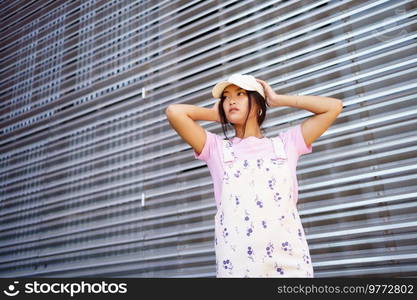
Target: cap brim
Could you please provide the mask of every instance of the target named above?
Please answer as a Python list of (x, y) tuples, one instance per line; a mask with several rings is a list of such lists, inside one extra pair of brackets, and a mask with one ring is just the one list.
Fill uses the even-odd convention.
[(223, 91), (227, 86), (233, 84), (227, 81), (221, 81), (214, 86), (212, 90), (212, 94), (214, 98), (220, 98)]
[(230, 81), (221, 81), (214, 86), (212, 90), (212, 94), (214, 98), (220, 98), (223, 92), (226, 87), (232, 84), (236, 85), (246, 90), (251, 91), (258, 91), (265, 100), (265, 97), (263, 87), (259, 82), (255, 82), (256, 87), (246, 82), (234, 82), (233, 78), (229, 78)]

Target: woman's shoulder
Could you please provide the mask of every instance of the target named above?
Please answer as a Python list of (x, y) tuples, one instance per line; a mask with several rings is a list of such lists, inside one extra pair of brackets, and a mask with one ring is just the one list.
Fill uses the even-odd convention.
[(301, 123), (300, 124), (294, 125), (281, 131), (279, 134), (283, 142), (287, 148), (292, 148), (288, 150), (291, 152), (295, 152), (297, 155), (297, 157), (312, 152), (312, 146), (311, 144), (308, 148), (307, 145), (306, 145), (302, 134)]
[(194, 153), (194, 158), (202, 160), (206, 162), (210, 159), (217, 148), (221, 147), (222, 144), (226, 139), (218, 134), (215, 133), (207, 129), (204, 129), (206, 133), (206, 139), (205, 144), (201, 153), (199, 155), (195, 150)]

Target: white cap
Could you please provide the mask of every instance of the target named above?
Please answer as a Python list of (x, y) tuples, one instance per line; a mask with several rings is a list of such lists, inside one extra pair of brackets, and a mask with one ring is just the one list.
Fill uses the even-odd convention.
[(225, 81), (222, 81), (218, 83), (213, 87), (212, 91), (212, 95), (216, 98), (220, 98), (223, 91), (226, 87), (232, 84), (236, 85), (246, 90), (259, 92), (263, 97), (265, 100), (265, 96), (263, 87), (260, 83), (256, 81), (255, 77), (251, 75), (233, 74)]

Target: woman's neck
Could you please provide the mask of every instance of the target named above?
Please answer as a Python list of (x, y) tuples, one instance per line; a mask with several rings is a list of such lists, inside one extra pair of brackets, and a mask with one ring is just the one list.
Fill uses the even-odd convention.
[(243, 131), (239, 130), (235, 130), (235, 137), (242, 139), (252, 136), (259, 138), (263, 138), (264, 137), (260, 131), (259, 127), (258, 129), (247, 129), (245, 132), (244, 137), (243, 135)]

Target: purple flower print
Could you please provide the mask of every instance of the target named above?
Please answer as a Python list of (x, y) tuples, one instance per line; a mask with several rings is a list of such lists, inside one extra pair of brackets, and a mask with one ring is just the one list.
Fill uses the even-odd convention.
[(230, 151), (230, 154), (234, 156), (235, 158), (235, 152), (234, 154), (232, 143), (229, 141), (230, 142), (226, 143), (226, 149)]
[(241, 174), (240, 170), (237, 170), (234, 174), (234, 176), (238, 178), (238, 176), (239, 178)]
[(284, 217), (286, 216), (282, 215), (278, 218), (278, 222), (279, 220), (280, 222), (284, 220), (286, 218)]
[(253, 233), (253, 229), (254, 227), (252, 223), (251, 224), (249, 228), (247, 228), (247, 232), (246, 235), (249, 236)]
[(283, 164), (283, 159), (281, 159), (271, 158), (271, 163), (275, 165), (279, 165)]
[(301, 229), (298, 229), (298, 237), (301, 241), (302, 237), (302, 233)]
[(263, 206), (263, 204), (261, 200), (259, 200), (259, 196), (257, 194), (255, 199), (257, 206), (259, 206), (261, 209)]
[(272, 178), (268, 180), (268, 184), (269, 188), (273, 190), (276, 183), (276, 181), (275, 177), (270, 177)]
[(263, 219), (262, 224), (263, 228), (267, 228), (266, 220), (265, 222)]
[(240, 200), (238, 196), (235, 196), (235, 201), (236, 205), (239, 205), (240, 204), (239, 200)]
[(232, 270), (233, 268), (233, 266), (230, 260), (228, 258), (227, 260), (223, 260), (223, 265), (224, 269), (227, 269)]
[(292, 249), (291, 244), (287, 241), (284, 242), (280, 245), (282, 245), (281, 248), (282, 250), (289, 253), (290, 254), (292, 254)]
[(226, 238), (229, 234), (226, 227), (223, 229), (223, 233), (222, 233), (224, 238)]
[(249, 235), (252, 234), (253, 230), (254, 229), (250, 228), (247, 230), (247, 236), (251, 236)]
[(253, 261), (254, 261), (253, 254), (254, 256), (253, 248), (249, 246), (248, 245), (247, 255), (248, 253), (248, 258), (249, 258)]
[(279, 192), (276, 192), (274, 195), (274, 200), (277, 202), (281, 200), (283, 198), (281, 197)]
[(272, 258), (272, 253), (274, 249), (273, 245), (270, 241), (267, 245), (266, 249), (265, 247), (267, 255), (267, 256), (271, 258)]
[(232, 142), (228, 141), (225, 146), (226, 146), (226, 149), (230, 149), (231, 154), (234, 156), (235, 156), (232, 145)]
[(309, 264), (310, 262), (310, 257), (307, 255), (303, 255), (303, 259), (306, 264)]
[(229, 176), (227, 172), (225, 171), (224, 170), (223, 180), (225, 184), (229, 184)]
[(248, 160), (244, 160), (243, 165), (244, 168), (246, 169), (249, 165)]
[(223, 210), (220, 215), (220, 224), (223, 225), (224, 215)]
[(283, 275), (284, 275), (284, 267), (283, 269), (282, 265), (277, 265), (279, 264), (275, 263), (274, 266), (275, 269), (278, 274)]
[(245, 209), (245, 218), (244, 219), (245, 221), (249, 221), (250, 219), (249, 214)]
[(263, 159), (257, 159), (257, 166), (260, 170), (262, 167), (263, 163)]

